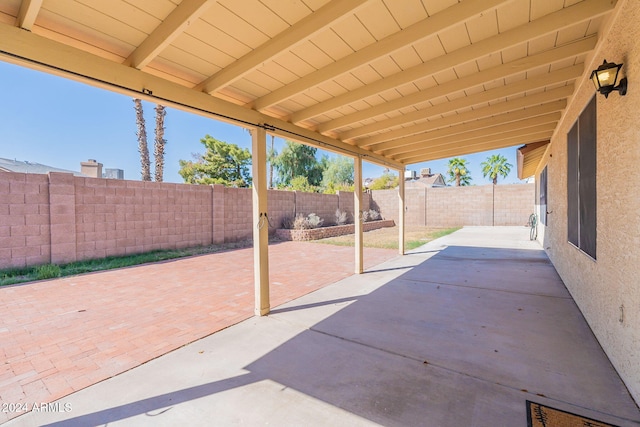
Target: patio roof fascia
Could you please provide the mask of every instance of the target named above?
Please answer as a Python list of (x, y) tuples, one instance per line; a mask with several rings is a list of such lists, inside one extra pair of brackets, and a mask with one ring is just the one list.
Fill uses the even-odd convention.
[(126, 95), (143, 99), (229, 123), (249, 128), (262, 127), (269, 133), (339, 154), (354, 157), (360, 156), (373, 163), (397, 169), (403, 169), (405, 164), (319, 133), (212, 96), (200, 91), (177, 84), (126, 65), (120, 64), (74, 47), (52, 40), (10, 25), (0, 24), (0, 60), (73, 80)]
[(547, 140), (523, 145), (516, 150), (517, 158), (517, 166), (518, 178), (522, 180), (533, 176), (539, 168), (540, 163), (543, 158), (550, 143), (550, 140)]

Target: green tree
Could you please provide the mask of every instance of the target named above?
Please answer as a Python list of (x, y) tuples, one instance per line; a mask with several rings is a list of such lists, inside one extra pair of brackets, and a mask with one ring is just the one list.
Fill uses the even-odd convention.
[(376, 190), (389, 189), (397, 187), (399, 183), (399, 177), (391, 172), (387, 169), (383, 173), (380, 177), (377, 178), (367, 187), (371, 190)]
[(297, 176), (291, 179), (289, 186), (287, 188), (294, 191), (311, 192), (317, 192), (318, 188), (309, 184), (307, 177), (303, 176)]
[(343, 156), (338, 156), (331, 158), (324, 156), (320, 161), (323, 171), (323, 176), (321, 186), (325, 192), (332, 193), (332, 194), (339, 190), (351, 187), (354, 183), (354, 164), (353, 159)]
[(283, 149), (278, 155), (273, 158), (273, 165), (277, 172), (279, 182), (281, 186), (288, 187), (292, 179), (298, 176), (303, 176), (307, 178), (309, 185), (314, 186), (319, 186), (322, 180), (322, 167), (315, 157), (317, 149), (313, 147), (287, 140)]
[(207, 135), (199, 141), (206, 147), (206, 151), (204, 155), (194, 154), (194, 161), (179, 160), (180, 168), (179, 172), (186, 183), (199, 184), (223, 184), (228, 186), (247, 187), (251, 184), (251, 178), (249, 172), (249, 166), (251, 163), (251, 155), (248, 149), (242, 149), (238, 145), (218, 140), (208, 135)]
[(471, 177), (469, 173), (467, 159), (456, 157), (449, 160), (447, 173), (449, 182), (455, 182), (455, 186), (466, 186), (470, 185)]
[(493, 184), (497, 185), (498, 175), (501, 175), (505, 179), (513, 166), (512, 164), (508, 163), (506, 157), (499, 154), (495, 154), (487, 158), (487, 160), (481, 163), (483, 176), (492, 179)]

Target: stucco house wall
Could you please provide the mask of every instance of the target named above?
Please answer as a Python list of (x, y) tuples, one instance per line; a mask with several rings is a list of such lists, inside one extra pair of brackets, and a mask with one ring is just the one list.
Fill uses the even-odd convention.
[[(577, 88), (537, 172), (536, 182), (543, 167), (548, 166), (547, 224), (540, 227), (539, 239), (613, 365), (623, 379), (636, 402), (640, 402), (640, 191), (640, 114), (640, 2), (636, 0), (620, 0), (605, 31), (602, 41), (586, 65), (588, 71), (597, 68), (605, 58), (609, 62), (624, 63), (621, 74), (629, 79), (629, 90), (625, 97), (613, 91), (608, 98), (596, 93), (587, 71), (585, 78), (577, 82)], [(567, 199), (567, 134), (593, 95), (597, 100), (597, 185), (597, 261), (593, 259), (568, 242)]]

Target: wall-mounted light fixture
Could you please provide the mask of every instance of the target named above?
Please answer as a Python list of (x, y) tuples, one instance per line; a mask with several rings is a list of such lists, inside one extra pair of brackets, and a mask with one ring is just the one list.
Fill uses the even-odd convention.
[(619, 72), (623, 64), (608, 63), (605, 58), (602, 64), (597, 69), (592, 71), (590, 78), (591, 78), (597, 90), (607, 98), (610, 93), (615, 90), (619, 92), (622, 97), (627, 93), (627, 78), (622, 78), (616, 87)]

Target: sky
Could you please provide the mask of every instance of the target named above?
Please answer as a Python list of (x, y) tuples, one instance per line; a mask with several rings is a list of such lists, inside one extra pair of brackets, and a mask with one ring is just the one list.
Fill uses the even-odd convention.
[[(80, 171), (80, 162), (95, 159), (106, 168), (124, 169), (125, 179), (140, 180), (140, 157), (138, 151), (134, 105), (131, 97), (52, 75), (0, 61), (0, 158), (33, 162), (69, 170)], [(168, 107), (165, 119), (165, 161), (164, 182), (184, 182), (179, 174), (179, 159), (191, 160), (194, 153), (204, 153), (204, 147), (199, 140), (208, 134), (220, 140), (251, 149), (251, 137), (244, 128)], [(492, 154), (503, 154), (514, 167), (506, 179), (500, 179), (499, 183), (518, 183), (516, 161), (516, 147), (461, 156), (467, 159), (473, 185), (489, 184), (491, 179), (482, 177), (480, 164)], [(152, 159), (155, 122), (155, 104), (143, 101), (149, 149)], [(432, 173), (446, 174), (448, 159), (408, 165), (407, 169), (419, 172), (421, 168), (431, 168)], [(383, 173), (385, 168), (363, 161), (363, 177), (375, 178)], [(284, 140), (277, 137), (275, 141), (276, 150), (283, 146)], [(318, 157), (323, 154), (336, 155), (318, 149)]]

